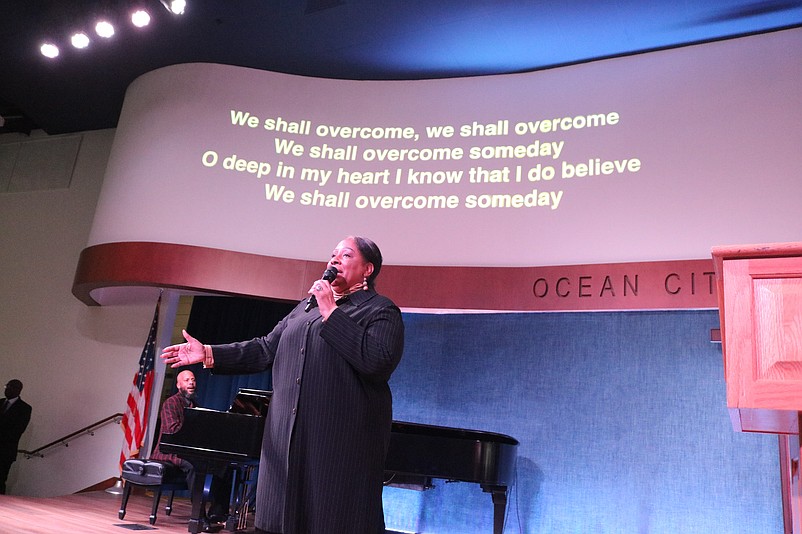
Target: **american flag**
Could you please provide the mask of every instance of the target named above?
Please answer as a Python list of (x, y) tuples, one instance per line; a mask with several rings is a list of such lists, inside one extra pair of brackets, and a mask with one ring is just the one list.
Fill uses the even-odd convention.
[(127, 404), (121, 424), (124, 432), (124, 438), (119, 462), (121, 470), (125, 460), (138, 457), (144, 440), (154, 374), (156, 338), (161, 297), (158, 301), (149, 333), (139, 361), (139, 368), (134, 376), (132, 388), (127, 399)]

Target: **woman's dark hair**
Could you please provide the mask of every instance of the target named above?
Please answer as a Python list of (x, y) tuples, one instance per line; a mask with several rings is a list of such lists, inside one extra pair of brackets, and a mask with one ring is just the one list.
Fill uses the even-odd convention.
[(372, 290), (375, 285), (375, 280), (381, 270), (382, 262), (382, 255), (378, 246), (371, 240), (367, 238), (359, 236), (352, 236), (353, 239), (360, 253), (366, 261), (372, 263), (374, 268), (372, 273), (367, 280), (368, 285)]

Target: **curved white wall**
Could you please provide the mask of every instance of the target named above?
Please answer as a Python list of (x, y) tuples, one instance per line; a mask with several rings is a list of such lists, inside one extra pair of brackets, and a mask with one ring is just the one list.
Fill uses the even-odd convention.
[[(196, 245), (289, 258), (322, 260), (341, 236), (354, 233), (372, 236), (381, 246), (389, 264), (428, 265), (524, 266), (708, 258), (713, 245), (793, 241), (800, 235), (797, 199), (801, 197), (802, 131), (802, 29), (794, 30), (525, 74), (422, 81), (347, 81), (307, 78), (212, 64), (177, 65), (152, 72), (136, 80), (128, 91), (89, 244), (125, 241), (152, 241)], [(409, 130), (410, 140), (365, 139), (346, 128), (368, 128), (368, 138), (389, 127)], [(422, 158), (426, 148), (444, 149), (450, 161), (402, 161), (401, 150)], [(471, 160), (470, 153), (493, 154), (497, 147), (521, 147), (522, 155)], [(482, 207), (495, 195), (524, 206), (501, 208)], [(575, 128), (590, 115), (603, 115), (606, 126)], [(529, 181), (539, 167), (555, 169), (552, 180)], [(421, 209), (404, 205), (429, 202), (433, 198), (450, 207)], [(338, 175), (360, 173), (360, 183), (335, 183)], [(577, 166), (590, 162), (597, 175), (577, 177)], [(454, 127), (454, 136), (434, 138), (432, 128)], [(425, 184), (427, 172), (444, 183)], [(287, 122), (286, 132), (276, 132), (278, 119)], [(471, 174), (491, 181), (471, 184)]]

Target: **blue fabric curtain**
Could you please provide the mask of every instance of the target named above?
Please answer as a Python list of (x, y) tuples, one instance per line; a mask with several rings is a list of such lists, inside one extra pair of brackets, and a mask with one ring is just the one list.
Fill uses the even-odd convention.
[[(622, 312), (449, 315), (405, 314), (406, 344), (404, 357), (392, 380), (395, 419), (504, 433), (519, 440), (516, 482), (511, 491), (505, 533), (585, 533), (746, 534), (783, 532), (776, 436), (733, 432), (727, 412), (721, 346), (709, 342), (709, 330), (720, 325), (717, 311), (674, 311), (670, 312)], [(421, 492), (385, 487), (385, 514), (388, 528), (404, 532), (477, 534), (492, 532), (492, 500), (474, 484), (436, 482), (434, 489)]]
[[(194, 297), (186, 331), (206, 344), (215, 344), (246, 340), (267, 334), (294, 307), (295, 303), (291, 303), (233, 297)], [(198, 404), (202, 407), (227, 411), (239, 388), (248, 388), (268, 390), (272, 389), (271, 373), (269, 371), (248, 375), (212, 375), (209, 370), (204, 370), (200, 364), (191, 367), (196, 376)]]

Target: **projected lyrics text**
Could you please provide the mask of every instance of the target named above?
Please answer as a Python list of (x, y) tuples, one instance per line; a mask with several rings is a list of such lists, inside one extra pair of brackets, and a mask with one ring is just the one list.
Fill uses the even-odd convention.
[(599, 187), (599, 180), (632, 180), (643, 168), (643, 161), (633, 153), (613, 153), (608, 149), (596, 149), (596, 138), (614, 138), (626, 123), (616, 111), (552, 118), (499, 119), (490, 121), (472, 120), (463, 124), (409, 125), (360, 125), (316, 124), (308, 118), (262, 117), (250, 111), (230, 109), (226, 118), (239, 145), (235, 150), (206, 147), (198, 149), (201, 168), (222, 180), (251, 178), (260, 185), (253, 191), (266, 201), (320, 208), (372, 210), (539, 209), (553, 212), (571, 201), (571, 193), (578, 187)]

